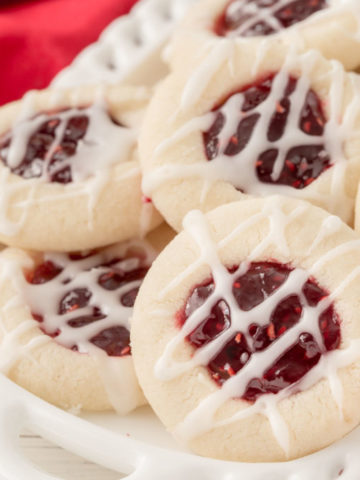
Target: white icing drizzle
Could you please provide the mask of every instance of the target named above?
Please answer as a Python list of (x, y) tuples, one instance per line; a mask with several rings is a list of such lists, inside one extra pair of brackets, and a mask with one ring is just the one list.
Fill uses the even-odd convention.
[(342, 223), (339, 217), (335, 216), (328, 216), (323, 222), (320, 229), (318, 234), (313, 243), (308, 250), (307, 255), (309, 255), (326, 239), (332, 236), (342, 228)]
[[(343, 89), (345, 74), (343, 67), (337, 61), (330, 62), (332, 67), (328, 74), (331, 80), (331, 86), (326, 100), (327, 108), (323, 135), (319, 136), (310, 135), (298, 128), (301, 112), (311, 85), (311, 75), (319, 58), (319, 54), (313, 50), (297, 56), (292, 50), (286, 57), (281, 69), (274, 77), (268, 97), (255, 108), (247, 112), (241, 112), (241, 107), (244, 101), (244, 93), (233, 94), (217, 112), (212, 112), (193, 118), (177, 129), (174, 134), (159, 144), (153, 154), (152, 162), (179, 143), (189, 135), (208, 131), (220, 111), (224, 115), (224, 125), (219, 135), (219, 152), (213, 160), (207, 161), (204, 153), (201, 159), (191, 164), (167, 164), (155, 168), (144, 176), (142, 189), (149, 198), (154, 190), (171, 179), (199, 177), (204, 179), (205, 185), (202, 199), (210, 185), (219, 180), (223, 180), (250, 194), (265, 196), (273, 193), (314, 200), (327, 205), (329, 210), (338, 215), (347, 221), (351, 220), (353, 201), (346, 192), (344, 179), (346, 170), (346, 160), (343, 149), (345, 141), (353, 137), (355, 120), (360, 107), (360, 94), (354, 95), (353, 101), (348, 105), (344, 114), (340, 113), (344, 95)], [(271, 149), (277, 149), (278, 153), (272, 174), (272, 181), (278, 180), (285, 163), (289, 150), (294, 147), (306, 145), (323, 146), (330, 157), (331, 169), (322, 173), (313, 183), (316, 184), (323, 176), (332, 174), (330, 193), (321, 193), (311, 186), (299, 190), (291, 186), (266, 183), (260, 181), (257, 175), (255, 163), (262, 153)], [(268, 140), (267, 134), (270, 124), (284, 94), (291, 72), (301, 70), (294, 92), (288, 97), (291, 103), (284, 132), (280, 139), (273, 141)], [(245, 147), (236, 155), (230, 157), (224, 154), (231, 138), (236, 132), (239, 121), (256, 114), (260, 116)], [(205, 61), (185, 85), (181, 102), (181, 110), (186, 110), (200, 100), (199, 88), (193, 87), (194, 78), (201, 85), (207, 85), (209, 81), (209, 72)], [(221, 62), (218, 58), (216, 63), (220, 66)], [(351, 77), (355, 86), (356, 80)], [(194, 152), (189, 152), (190, 158)]]
[(68, 121), (75, 116), (86, 116), (90, 121), (84, 138), (80, 139), (75, 154), (62, 162), (51, 173), (55, 173), (67, 166), (71, 167), (73, 181), (78, 182), (82, 181), (104, 169), (118, 163), (126, 161), (136, 142), (136, 133), (133, 129), (117, 125), (112, 122), (107, 112), (106, 106), (101, 101), (86, 108), (73, 108), (51, 114), (43, 113), (32, 118), (22, 119), (16, 123), (8, 134), (12, 141), (7, 149), (0, 150), (0, 154), (6, 159), (10, 169), (18, 167), (25, 155), (28, 144), (32, 136), (40, 127), (45, 122), (57, 119), (61, 121), (56, 130), (55, 138), (49, 149), (44, 161), (35, 159), (33, 163), (33, 173), (38, 174), (42, 171), (42, 181), (49, 181), (48, 168), (50, 161), (64, 138)]
[[(254, 64), (254, 74), (262, 56), (271, 49), (272, 44), (271, 39), (278, 41), (285, 41), (286, 45), (290, 45), (294, 50), (301, 51), (308, 47), (303, 34), (303, 30), (309, 27), (316, 28), (318, 23), (321, 27), (325, 22), (336, 23), (338, 18), (347, 15), (356, 21), (357, 24), (354, 31), (350, 32), (337, 23), (337, 31), (343, 36), (353, 38), (355, 42), (360, 42), (360, 3), (356, 0), (327, 0), (327, 7), (314, 13), (302, 21), (298, 22), (287, 28), (283, 28), (272, 14), (282, 6), (287, 5), (292, 0), (279, 0), (277, 4), (272, 7), (259, 8), (252, 2), (245, 6), (245, 10), (252, 10), (255, 15), (237, 29), (226, 33), (224, 39), (245, 46), (250, 42), (254, 41), (254, 36), (246, 37), (240, 35), (244, 30), (260, 21), (264, 21), (272, 26), (275, 32), (269, 36), (257, 35), (258, 47)], [(233, 15), (239, 7), (244, 9), (244, 0), (237, 0), (228, 6), (227, 11), (227, 15)], [(213, 35), (205, 42), (208, 48), (214, 48), (219, 41), (219, 37)]]
[[(253, 5), (246, 6), (246, 9), (252, 9), (255, 16), (238, 28), (240, 29), (226, 33), (226, 37), (233, 39), (236, 38), (237, 42), (245, 42), (251, 40), (252, 37), (241, 37), (242, 32), (247, 28), (255, 24), (259, 21), (264, 21), (269, 24), (276, 32), (270, 36), (275, 36), (280, 37), (285, 30), (295, 34), (299, 47), (303, 46), (304, 42), (301, 36), (301, 30), (309, 25), (314, 26), (317, 22), (332, 21), (340, 16), (346, 14), (350, 14), (357, 21), (358, 25), (356, 31), (351, 34), (356, 40), (360, 40), (360, 6), (357, 0), (327, 0), (327, 7), (312, 14), (302, 21), (296, 23), (285, 29), (282, 26), (273, 15), (276, 11), (292, 2), (294, 0), (280, 0), (272, 7), (266, 8), (258, 8), (253, 2), (249, 2)], [(244, 0), (237, 0), (228, 6), (227, 14), (233, 15), (239, 7), (243, 9)], [(263, 36), (263, 41), (265, 44), (269, 36)], [(348, 36), (350, 32), (342, 32)]]
[[(182, 327), (166, 346), (154, 369), (155, 376), (163, 381), (169, 381), (199, 366), (206, 366), (221, 350), (226, 343), (239, 331), (243, 332), (250, 346), (253, 338), (248, 334), (248, 327), (253, 323), (260, 325), (269, 324), (271, 315), (277, 305), (283, 300), (293, 294), (297, 295), (302, 306), (302, 314), (297, 324), (290, 328), (266, 349), (253, 354), (239, 371), (229, 378), (221, 387), (205, 398), (194, 408), (176, 428), (175, 433), (180, 440), (185, 442), (217, 427), (228, 424), (256, 413), (263, 414), (268, 418), (275, 438), (285, 453), (289, 452), (289, 435), (288, 428), (277, 407), (279, 402), (296, 391), (309, 389), (322, 379), (327, 379), (333, 398), (338, 406), (340, 419), (342, 416), (342, 386), (337, 374), (338, 369), (346, 366), (359, 357), (360, 339), (353, 340), (338, 350), (326, 351), (318, 321), (321, 314), (327, 310), (346, 286), (360, 276), (360, 267), (355, 268), (335, 290), (313, 307), (309, 305), (301, 287), (325, 264), (337, 257), (360, 248), (360, 240), (351, 241), (334, 248), (320, 258), (308, 272), (298, 267), (292, 270), (284, 283), (261, 303), (249, 311), (241, 311), (232, 293), (232, 287), (234, 280), (247, 271), (251, 263), (262, 257), (269, 246), (275, 246), (285, 257), (289, 256), (286, 230), (290, 224), (307, 213), (311, 206), (303, 204), (287, 216), (282, 209), (282, 204), (280, 197), (270, 197), (261, 211), (240, 224), (236, 228), (217, 244), (213, 240), (205, 217), (198, 211), (192, 211), (185, 217), (184, 228), (191, 236), (199, 249), (199, 258), (175, 278), (159, 295), (159, 300), (180, 284), (201, 265), (205, 264), (210, 267), (210, 275), (213, 279), (214, 290), (204, 302), (189, 315)], [(277, 395), (269, 394), (260, 396), (253, 404), (249, 404), (232, 416), (224, 420), (215, 420), (215, 414), (227, 400), (243, 396), (250, 379), (260, 378), (264, 373), (290, 346), (295, 344), (303, 332), (308, 332), (313, 336), (323, 353), (318, 364), (297, 382), (282, 390)], [(180, 362), (174, 359), (175, 351), (209, 314), (212, 308), (220, 299), (225, 300), (231, 313), (231, 325), (210, 342), (195, 351), (189, 360)], [(219, 252), (238, 235), (257, 223), (264, 218), (269, 222), (268, 234), (253, 249), (246, 259), (242, 261), (235, 272), (230, 273), (220, 260)], [(313, 243), (314, 249), (340, 228), (334, 217), (328, 217), (323, 223)]]
[[(89, 178), (87, 182), (77, 185), (76, 185), (74, 189), (72, 184), (67, 185), (70, 187), (65, 192), (61, 194), (61, 198), (64, 199), (76, 198), (83, 195), (89, 197), (89, 214), (93, 215), (93, 208), (96, 202), (96, 196), (101, 190), (102, 180), (100, 183), (98, 177)], [(28, 198), (25, 200), (15, 201), (11, 203), (18, 207), (23, 208), (42, 203), (55, 202), (59, 201), (59, 195), (42, 195), (41, 198)], [(119, 173), (112, 178), (119, 179), (129, 179), (139, 175), (141, 173), (139, 165), (135, 165), (125, 173)], [(107, 174), (107, 172), (103, 172), (103, 176)], [(21, 191), (22, 185), (18, 187)]]
[[(278, 11), (291, 5), (295, 0), (277, 0), (274, 4), (267, 7), (265, 6), (260, 7), (258, 4), (253, 1), (243, 0), (236, 0), (227, 7), (226, 16), (229, 20), (232, 17), (237, 17), (240, 12), (244, 17), (248, 16), (249, 18), (240, 25), (237, 29), (226, 32), (225, 36), (231, 38), (235, 38), (244, 34), (249, 29), (261, 22), (266, 24), (272, 28), (274, 32), (279, 32), (284, 29), (280, 21), (273, 15)], [(319, 12), (315, 12), (314, 15)]]
[(21, 294), (20, 294), (22, 282), (22, 269), (31, 269), (34, 265), (31, 259), (23, 257), (16, 263), (11, 259), (6, 258), (2, 258), (2, 264), (0, 274), (0, 287), (6, 285), (10, 279), (17, 293), (4, 305), (0, 314), (0, 334), (1, 338), (0, 347), (0, 371), (6, 374), (8, 374), (12, 368), (22, 357), (27, 356), (35, 349), (51, 341), (50, 337), (46, 335), (35, 337), (24, 343), (21, 340), (24, 335), (31, 333), (38, 324), (35, 320), (30, 319), (21, 323), (13, 329), (7, 330), (4, 320), (5, 314), (11, 316), (13, 311), (16, 316), (16, 310), (22, 302)]
[(183, 91), (181, 108), (185, 110), (192, 106), (194, 95), (200, 97), (207, 87), (213, 76), (228, 59), (232, 55), (234, 45), (228, 42), (219, 41), (211, 52), (211, 54), (206, 57), (204, 61), (192, 74)]
[[(31, 284), (24, 280), (23, 287), (24, 296), (32, 312), (42, 316), (43, 320), (42, 325), (45, 331), (51, 333), (59, 330), (60, 334), (55, 338), (56, 342), (68, 348), (77, 345), (80, 353), (89, 353), (90, 339), (106, 329), (116, 326), (122, 326), (130, 330), (129, 320), (133, 308), (123, 306), (119, 299), (125, 294), (141, 285), (141, 280), (136, 280), (125, 284), (113, 291), (104, 289), (98, 282), (100, 275), (109, 273), (109, 270), (128, 272), (145, 266), (149, 267), (155, 257), (154, 252), (146, 241), (133, 241), (125, 243), (104, 249), (97, 253), (81, 260), (71, 260), (67, 254), (55, 253), (44, 253), (44, 263), (49, 261), (63, 269), (54, 279), (41, 285)], [(91, 297), (87, 306), (75, 309), (64, 314), (58, 312), (60, 301), (73, 290), (87, 288), (91, 293)], [(95, 305), (107, 317), (79, 328), (73, 328), (68, 323), (77, 318), (88, 315), (92, 316)], [(111, 261), (115, 258), (120, 258), (120, 261), (110, 267), (100, 265)], [(135, 255), (138, 250), (139, 256)]]
[(11, 183), (11, 174), (10, 170), (6, 168), (2, 168), (0, 171), (0, 185), (1, 189), (0, 202), (0, 231), (10, 236), (15, 235), (19, 232), (27, 217), (31, 203), (37, 201), (33, 199), (36, 189), (36, 185), (32, 184), (30, 189), (28, 192), (27, 201), (22, 205), (20, 217), (17, 221), (11, 221), (8, 217), (8, 209), (13, 203), (13, 197), (19, 192), (23, 191), (23, 185), (18, 183)]
[(19, 326), (10, 332), (6, 331), (3, 325), (1, 325), (1, 333), (3, 338), (0, 350), (0, 371), (6, 374), (8, 374), (21, 357), (27, 356), (34, 350), (50, 342), (51, 341), (50, 337), (45, 336), (41, 336), (33, 338), (25, 344), (19, 344), (18, 339), (23, 335), (31, 332), (36, 326), (34, 320), (30, 320), (19, 324)]
[(95, 361), (110, 402), (116, 412), (121, 415), (125, 415), (132, 411), (135, 407), (139, 406), (139, 386), (135, 372), (134, 365), (131, 357), (122, 358), (122, 362), (126, 362), (126, 368), (121, 369), (121, 378), (119, 375), (119, 359), (115, 357), (110, 357), (102, 350), (91, 344), (88, 344), (88, 353)]
[[(30, 319), (21, 323), (14, 329), (5, 332), (3, 321), (1, 328), (3, 337), (0, 346), (0, 370), (6, 373), (24, 356), (43, 345), (53, 341), (67, 348), (76, 346), (80, 354), (88, 354), (93, 358), (97, 366), (100, 377), (107, 392), (109, 400), (116, 411), (122, 414), (128, 413), (138, 405), (139, 389), (131, 358), (125, 353), (122, 358), (108, 356), (106, 352), (92, 343), (91, 339), (106, 329), (121, 326), (130, 330), (130, 319), (133, 308), (122, 305), (120, 298), (125, 294), (140, 286), (142, 280), (135, 280), (127, 283), (112, 291), (104, 289), (97, 283), (100, 276), (111, 271), (131, 271), (138, 268), (149, 267), (156, 256), (156, 252), (146, 240), (134, 240), (103, 249), (95, 254), (80, 260), (71, 260), (67, 254), (55, 253), (47, 253), (43, 255), (43, 262), (49, 261), (63, 269), (53, 280), (39, 285), (27, 283), (23, 271), (35, 269), (29, 257), (23, 264), (17, 259), (1, 258), (1, 282), (12, 282), (16, 294), (2, 310), (2, 314), (25, 303), (31, 312), (41, 315), (43, 319), (42, 323)], [(62, 299), (75, 289), (88, 289), (91, 293), (88, 305), (61, 315), (58, 310)], [(67, 324), (73, 319), (92, 314), (95, 306), (99, 308), (105, 317), (82, 327), (74, 328)], [(48, 333), (61, 332), (55, 339), (45, 334), (36, 336), (24, 343), (23, 335), (40, 326)], [(119, 360), (127, 364), (119, 378)], [(109, 267), (98, 266), (110, 262), (117, 258), (121, 260)]]
[[(88, 207), (89, 215), (88, 224), (89, 230), (93, 230), (93, 217), (99, 196), (108, 182), (113, 166), (133, 160), (133, 153), (137, 143), (137, 128), (117, 125), (110, 118), (103, 93), (103, 88), (99, 87), (95, 93), (95, 100), (92, 105), (81, 108), (72, 108), (56, 112), (56, 107), (59, 101), (63, 100), (64, 93), (60, 91), (54, 91), (50, 98), (49, 103), (55, 112), (36, 115), (34, 108), (34, 95), (32, 91), (24, 98), (19, 116), (12, 129), (2, 136), (2, 143), (11, 138), (11, 144), (6, 148), (0, 149), (0, 155), (6, 159), (10, 168), (2, 168), (0, 174), (0, 183), (2, 194), (0, 201), (0, 232), (5, 235), (12, 236), (20, 232), (27, 218), (31, 205), (46, 201), (58, 201), (63, 198), (73, 198), (85, 195), (88, 199)], [(71, 167), (72, 182), (64, 186), (61, 193), (57, 193), (50, 197), (46, 196), (36, 199), (35, 194), (41, 185), (45, 184), (50, 181), (48, 167), (52, 157), (63, 139), (68, 121), (75, 116), (87, 116), (89, 120), (85, 136), (78, 141), (75, 154), (56, 165), (51, 167), (51, 175), (67, 167)], [(42, 172), (41, 176), (14, 183), (10, 169), (18, 167), (24, 157), (29, 141), (33, 135), (43, 123), (52, 119), (59, 119), (60, 122), (56, 130), (54, 139), (44, 160), (35, 160), (32, 167), (35, 173)], [(9, 206), (18, 207), (19, 217), (15, 220), (9, 220), (8, 215)], [(121, 178), (136, 175), (139, 171), (138, 166), (123, 173)], [(26, 192), (20, 201), (16, 199), (17, 195)], [(74, 101), (76, 101), (78, 93), (74, 92)]]

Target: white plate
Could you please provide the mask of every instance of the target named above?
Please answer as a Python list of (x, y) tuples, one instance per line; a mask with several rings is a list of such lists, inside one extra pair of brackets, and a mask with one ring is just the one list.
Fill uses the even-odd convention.
[[(34, 449), (30, 457), (35, 458), (34, 453), (46, 452), (47, 458), (52, 450), (48, 444), (39, 439), (38, 435), (83, 458), (119, 473), (119, 476), (100, 474), (100, 470), (71, 471), (74, 464), (64, 465), (69, 480), (97, 480), (122, 478), (122, 473), (129, 480), (337, 480), (360, 480), (360, 456), (357, 452), (360, 441), (360, 429), (356, 430), (340, 442), (318, 453), (300, 460), (279, 464), (249, 464), (233, 463), (202, 458), (183, 451), (162, 426), (149, 407), (142, 408), (125, 417), (109, 414), (86, 415), (80, 418), (56, 408), (25, 391), (0, 374), (0, 480), (59, 480), (58, 476), (46, 473), (28, 460), (29, 452)], [(189, 5), (198, 0), (142, 0), (130, 15), (117, 20), (103, 33), (98, 42), (85, 49), (77, 58), (72, 65), (59, 74), (53, 83), (57, 88), (89, 82), (116, 82), (120, 80), (130, 80), (136, 84), (154, 83), (165, 74), (166, 68), (161, 59), (161, 50), (175, 24)], [(24, 429), (29, 429), (35, 436), (27, 435), (20, 437)], [(45, 455), (37, 455), (43, 460), (39, 463), (45, 464)], [(83, 462), (84, 468), (90, 464)]]
[(130, 82), (134, 84), (154, 84), (166, 74), (167, 69), (161, 59), (161, 52), (164, 45), (178, 21), (182, 18), (189, 6), (199, 0), (143, 0), (136, 4), (129, 15), (121, 17), (110, 24), (102, 34), (97, 42), (89, 46), (78, 55), (71, 65), (58, 74), (52, 82), (52, 86), (63, 87), (99, 83), (116, 83), (120, 81)]
[(0, 390), (2, 394), (0, 409), (0, 444), (1, 460), (0, 473), (8, 480), (59, 480), (59, 478), (43, 472), (29, 462), (19, 448), (19, 434), (25, 427), (56, 444), (84, 458), (115, 471), (127, 475), (128, 480), (262, 480), (334, 480), (339, 478), (339, 473), (343, 471), (340, 480), (359, 480), (360, 460), (358, 449), (360, 442), (360, 428), (341, 441), (320, 452), (300, 460), (285, 463), (263, 464), (245, 464), (220, 461), (203, 458), (181, 451), (164, 429), (149, 408), (143, 408), (126, 417), (120, 417), (114, 414), (90, 415), (84, 418), (79, 418), (50, 405), (17, 386), (3, 376), (0, 376)]

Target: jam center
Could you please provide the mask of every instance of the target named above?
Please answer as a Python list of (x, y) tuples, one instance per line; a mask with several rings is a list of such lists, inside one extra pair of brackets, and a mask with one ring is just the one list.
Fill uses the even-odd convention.
[(225, 10), (216, 21), (214, 29), (216, 34), (220, 36), (228, 36), (232, 37), (236, 36), (249, 37), (270, 35), (294, 25), (305, 20), (315, 13), (327, 7), (327, 0), (289, 0), (284, 2), (280, 0), (232, 0)]
[[(323, 143), (324, 128), (326, 120), (319, 97), (312, 89), (308, 90), (302, 107), (295, 126), (293, 117), (290, 119), (292, 108), (298, 107), (297, 88), (299, 80), (289, 76), (286, 88), (280, 101), (276, 102), (273, 113), (267, 122), (264, 132), (257, 133), (256, 156), (254, 160), (257, 181), (268, 184), (289, 186), (296, 189), (302, 189), (308, 186), (326, 170), (331, 167), (331, 160)], [(266, 101), (271, 101), (271, 95), (275, 76), (271, 75), (252, 85), (246, 86), (240, 91), (231, 95), (219, 106), (214, 109), (215, 119), (209, 130), (203, 133), (203, 138), (206, 157), (209, 161), (216, 159), (219, 155), (223, 155), (230, 160), (235, 157), (253, 156), (254, 149), (249, 153), (247, 149), (261, 116), (260, 110)], [(226, 111), (230, 102), (238, 101), (240, 97), (241, 103), (239, 110), (240, 120), (227, 118)], [(287, 133), (293, 138), (295, 134), (299, 139), (299, 144), (295, 144), (284, 153), (280, 153), (282, 141), (288, 144)], [(234, 178), (232, 182), (239, 190), (246, 191), (246, 186), (242, 184), (242, 174), (239, 166), (239, 178)], [(229, 131), (229, 122), (234, 122), (233, 132), (226, 141), (222, 139), (222, 131)], [(279, 160), (281, 168), (277, 167)]]
[[(97, 285), (105, 291), (113, 293), (119, 303), (124, 307), (131, 309), (134, 305), (139, 288), (138, 284), (142, 281), (148, 270), (148, 266), (139, 265), (133, 269), (123, 270), (120, 265), (123, 259), (115, 258), (109, 262), (99, 264), (94, 268), (100, 270), (97, 279)], [(93, 292), (89, 286), (70, 288), (62, 297), (53, 314), (62, 316), (74, 312), (79, 313), (71, 315), (71, 320), (67, 320), (67, 325), (75, 329), (80, 329), (96, 322), (109, 318), (96, 303), (92, 301)], [(131, 354), (129, 329), (119, 324), (104, 329), (87, 340), (104, 351), (110, 356), (125, 356)], [(55, 279), (65, 270), (51, 261), (45, 261), (27, 276), (27, 281), (33, 285), (43, 285)], [(43, 316), (33, 311), (33, 317), (42, 324), (42, 331), (53, 338), (59, 337), (62, 328), (58, 328), (54, 331), (48, 328)], [(75, 262), (89, 258), (97, 252), (88, 255), (74, 254), (69, 255), (69, 259)], [(62, 279), (61, 285), (71, 284), (72, 279)], [(78, 351), (78, 345), (75, 343), (68, 348)], [(47, 312), (50, 316), (53, 312)], [(128, 289), (123, 289), (128, 285)]]
[[(14, 166), (8, 164), (8, 155), (11, 144), (14, 140), (13, 135), (24, 135), (24, 132), (11, 132), (4, 135), (0, 142), (0, 158), (3, 163), (10, 168), (11, 172), (25, 179), (38, 178), (45, 175), (48, 181), (57, 183), (66, 184), (73, 181), (73, 175), (71, 163), (72, 158), (76, 155), (80, 142), (84, 141), (89, 127), (90, 119), (85, 108), (80, 109), (38, 114), (27, 122), (27, 127), (31, 132), (25, 150), (24, 157)], [(119, 126), (121, 125), (109, 116), (112, 123)], [(49, 118), (39, 121), (45, 114)]]
[[(314, 307), (322, 300), (328, 296), (327, 292), (318, 285), (314, 279), (309, 278), (297, 294), (285, 295), (269, 314), (269, 321), (264, 324), (264, 318), (255, 319), (243, 330), (234, 331), (227, 342), (213, 357), (207, 365), (208, 371), (215, 382), (220, 386), (244, 367), (252, 356), (267, 349), (275, 342), (301, 321), (305, 308)], [(318, 363), (322, 355), (339, 347), (341, 339), (340, 322), (332, 303), (315, 320), (318, 324), (322, 338), (322, 345), (319, 345), (311, 332), (304, 331), (299, 334), (296, 342), (289, 345), (276, 360), (248, 382), (242, 398), (248, 401), (254, 401), (263, 394), (275, 394), (297, 382)], [(250, 312), (265, 301), (280, 288), (284, 285), (293, 269), (286, 265), (269, 262), (251, 263), (247, 272), (233, 280), (232, 293), (241, 312)], [(232, 315), (229, 306), (225, 300), (220, 298), (213, 305), (210, 312), (185, 339), (196, 349), (203, 347), (216, 339), (232, 327)], [(177, 315), (178, 325), (182, 326), (195, 310), (199, 308), (214, 292), (214, 281), (210, 280), (194, 288), (187, 301), (185, 307)]]

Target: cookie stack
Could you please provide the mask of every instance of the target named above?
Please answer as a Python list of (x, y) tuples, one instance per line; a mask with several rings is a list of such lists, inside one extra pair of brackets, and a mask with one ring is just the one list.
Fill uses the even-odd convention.
[(2, 108), (0, 123), (1, 214), (0, 239), (10, 247), (1, 252), (1, 327), (3, 369), (13, 380), (46, 400), (66, 409), (103, 410), (114, 408), (123, 414), (146, 402), (135, 377), (131, 356), (129, 320), (138, 289), (152, 261), (172, 231), (163, 227), (148, 236), (149, 232), (161, 224), (162, 219), (151, 203), (142, 196), (137, 144), (138, 132), (150, 95), (148, 89), (122, 86), (73, 89), (59, 92), (50, 90), (30, 93), (22, 100)]
[[(31, 93), (22, 101), (3, 108), (0, 114), (1, 241), (12, 247), (2, 251), (0, 262), (1, 366), (14, 381), (60, 407), (99, 410), (114, 408), (123, 415), (145, 402), (139, 384), (155, 413), (179, 441), (197, 454), (227, 460), (254, 462), (284, 461), (312, 453), (338, 440), (360, 423), (360, 233), (360, 196), (360, 79), (352, 70), (360, 65), (360, 6), (355, 0), (202, 0), (192, 9), (167, 48), (170, 73), (153, 94), (148, 89), (120, 86)], [(173, 231), (165, 224), (148, 234), (164, 220), (179, 233), (169, 244)]]
[(226, 460), (253, 462), (272, 462), (298, 458), (318, 450), (342, 437), (360, 422), (357, 406), (360, 393), (360, 319), (358, 306), (360, 295), (360, 236), (352, 229), (358, 212), (356, 199), (360, 177), (360, 81), (357, 74), (347, 71), (359, 66), (360, 4), (354, 1), (296, 0), (201, 0), (193, 9), (173, 37), (167, 54), (172, 71), (158, 88), (148, 107), (139, 141), (140, 159), (143, 172), (143, 190), (174, 229), (185, 228), (155, 261), (143, 283), (136, 302), (132, 326), (132, 345), (136, 372), (147, 399), (164, 424), (180, 442), (198, 454)]

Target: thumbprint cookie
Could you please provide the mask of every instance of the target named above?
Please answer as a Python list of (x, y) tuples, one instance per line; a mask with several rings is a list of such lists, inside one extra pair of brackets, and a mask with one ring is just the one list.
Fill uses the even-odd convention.
[(173, 227), (179, 231), (184, 215), (193, 208), (206, 212), (222, 204), (251, 196), (285, 195), (307, 200), (337, 215), (349, 224), (353, 223), (355, 198), (360, 174), (360, 81), (355, 74), (346, 73), (338, 62), (325, 60), (319, 53), (312, 51), (299, 55), (278, 47), (256, 65), (250, 51), (234, 50), (231, 56), (223, 55), (223, 64), (217, 69), (208, 68), (192, 74), (177, 72), (169, 76), (155, 94), (148, 109), (140, 138), (139, 149), (144, 174), (143, 190)]
[(224, 205), (205, 215), (199, 211), (192, 211), (184, 219), (184, 230), (171, 242), (154, 262), (139, 292), (133, 316), (131, 335), (134, 362), (139, 381), (149, 402), (168, 430), (183, 444), (199, 455), (232, 461), (261, 462), (285, 461), (312, 453), (339, 439), (359, 424), (360, 372), (360, 237), (338, 218), (306, 202), (278, 196), (265, 199), (250, 199)]
[(130, 341), (130, 319), (138, 290), (155, 256), (171, 238), (173, 232), (165, 224), (155, 230), (144, 240), (136, 239), (96, 250), (70, 253), (51, 253), (29, 252), (13, 248), (6, 249), (0, 255), (0, 369), (14, 381), (31, 392), (52, 403), (65, 409), (79, 409), (87, 411), (100, 411), (112, 409), (124, 414), (146, 402), (136, 379), (132, 360)]
[(19, 101), (0, 108), (0, 241), (8, 245), (35, 250), (70, 251), (95, 248), (131, 238), (147, 232), (161, 223), (161, 218), (150, 203), (143, 198), (140, 187), (141, 181), (137, 150), (137, 137), (144, 112), (151, 94), (145, 88), (118, 86), (117, 87), (97, 88), (86, 87), (61, 91), (48, 90), (31, 92)]

